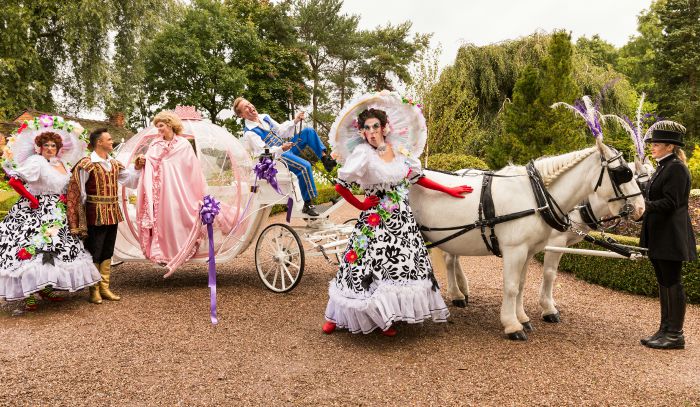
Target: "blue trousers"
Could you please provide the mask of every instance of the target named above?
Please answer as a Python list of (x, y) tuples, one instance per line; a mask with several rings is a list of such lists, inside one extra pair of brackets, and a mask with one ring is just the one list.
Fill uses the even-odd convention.
[(299, 156), (306, 147), (310, 147), (318, 158), (320, 159), (326, 149), (315, 130), (311, 128), (305, 128), (298, 134), (293, 137), (291, 142), (296, 144), (290, 149), (282, 154), (282, 158), (290, 169), (297, 177), (304, 201), (309, 201), (318, 195), (315, 184), (312, 171), (312, 165), (306, 160)]

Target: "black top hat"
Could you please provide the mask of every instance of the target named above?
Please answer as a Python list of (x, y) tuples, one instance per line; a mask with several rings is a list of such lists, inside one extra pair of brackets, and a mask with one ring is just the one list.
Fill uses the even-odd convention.
[(653, 129), (652, 133), (650, 138), (645, 139), (645, 143), (665, 143), (672, 144), (683, 147), (684, 146), (683, 137), (683, 133), (671, 130)]

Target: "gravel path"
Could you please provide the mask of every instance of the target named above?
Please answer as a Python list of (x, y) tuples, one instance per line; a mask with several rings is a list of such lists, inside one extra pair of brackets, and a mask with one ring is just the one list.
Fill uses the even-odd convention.
[[(189, 405), (656, 405), (700, 405), (700, 307), (688, 306), (686, 327), (687, 349), (680, 351), (653, 351), (638, 344), (639, 338), (656, 330), (658, 303), (653, 299), (625, 294), (582, 282), (565, 273), (558, 277), (555, 294), (564, 322), (550, 325), (539, 319), (537, 295), (542, 269), (539, 263), (530, 263), (525, 305), (536, 329), (527, 342), (517, 343), (505, 340), (499, 320), (501, 293), (501, 260), (493, 257), (463, 259), (471, 284), (470, 303), (466, 309), (453, 308), (449, 324), (400, 325), (397, 337), (389, 338), (377, 334), (353, 335), (340, 331), (328, 336), (321, 333), (329, 279), (334, 275), (334, 267), (317, 259), (308, 260), (302, 283), (290, 294), (272, 294), (258, 281), (250, 249), (232, 263), (219, 266), (218, 291), (220, 324), (212, 327), (208, 317), (209, 294), (205, 265), (188, 265), (166, 281), (152, 265), (124, 264), (115, 269), (112, 287), (123, 299), (98, 306), (86, 303), (87, 291), (74, 294), (63, 304), (41, 303), (40, 311), (11, 317), (11, 304), (0, 305), (0, 405), (104, 406)], [(344, 207), (337, 220), (353, 217), (353, 211)], [(439, 275), (444, 295), (446, 281)]]

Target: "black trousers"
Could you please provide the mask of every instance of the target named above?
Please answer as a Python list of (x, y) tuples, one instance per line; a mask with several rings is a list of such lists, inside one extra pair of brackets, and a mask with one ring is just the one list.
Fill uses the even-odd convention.
[(655, 271), (657, 282), (664, 287), (671, 287), (681, 282), (682, 261), (678, 261), (654, 259), (650, 259)]
[(87, 250), (91, 253), (94, 263), (101, 263), (105, 260), (111, 259), (113, 253), (117, 235), (118, 224), (112, 225), (88, 226), (88, 235), (84, 243)]

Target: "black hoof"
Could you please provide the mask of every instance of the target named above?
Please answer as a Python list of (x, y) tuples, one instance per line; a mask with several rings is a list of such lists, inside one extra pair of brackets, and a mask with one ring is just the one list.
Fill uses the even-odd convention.
[(457, 307), (464, 308), (467, 306), (467, 302), (466, 299), (464, 300), (452, 300), (452, 304)]
[(526, 322), (522, 323), (523, 327), (523, 330), (526, 332), (533, 332), (535, 329), (529, 320), (528, 322)]
[(520, 341), (525, 341), (527, 340), (527, 336), (525, 332), (523, 331), (516, 331), (507, 335), (509, 340)]
[(550, 323), (557, 323), (561, 322), (560, 313), (558, 312), (555, 314), (544, 315), (543, 318), (544, 321)]

